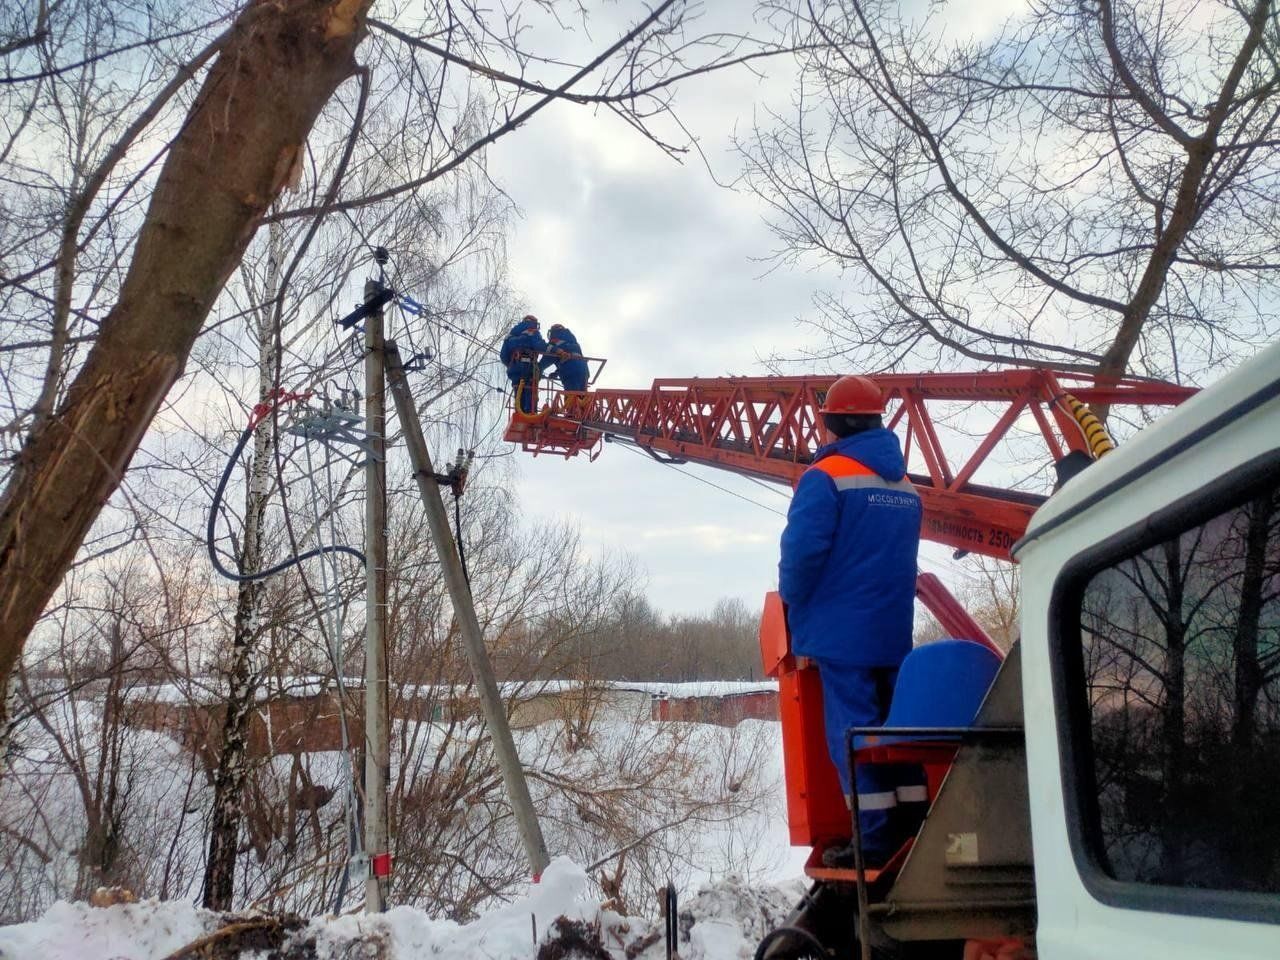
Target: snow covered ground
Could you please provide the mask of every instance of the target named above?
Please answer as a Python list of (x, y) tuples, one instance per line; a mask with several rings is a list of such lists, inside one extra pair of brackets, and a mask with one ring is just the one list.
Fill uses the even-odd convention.
[[(659, 723), (606, 716), (596, 719), (588, 744), (566, 752), (556, 723), (517, 732), (520, 753), (540, 771), (564, 779), (632, 790), (594, 806), (541, 791), (549, 847), (586, 865), (602, 857), (623, 838), (604, 832), (608, 824), (581, 816), (582, 811), (618, 815), (633, 833), (684, 809), (697, 815), (664, 831), (665, 847), (645, 864), (638, 849), (627, 860), (629, 910), (648, 915), (624, 917), (601, 909), (600, 869), (591, 875), (562, 856), (537, 885), (521, 890), (518, 883), (456, 923), (442, 903), (424, 895), (377, 918), (360, 915), (314, 919), (291, 933), (289, 960), (449, 958), (538, 958), (538, 945), (560, 915), (587, 924), (616, 958), (651, 960), (664, 955), (653, 884), (675, 879), (680, 897), (681, 956), (687, 960), (724, 960), (751, 956), (759, 936), (784, 919), (804, 891), (800, 878), (805, 851), (789, 847), (783, 806), (781, 738), (777, 722), (747, 720), (733, 728), (691, 723)], [(76, 851), (85, 827), (71, 776), (58, 775), (60, 762), (52, 744), (31, 736), (18, 766), (25, 779), (11, 778), (0, 798), (0, 824), (18, 812), (19, 784), (36, 800), (48, 833), (39, 838), (56, 859), (9, 878), (8, 885), (45, 892), (21, 916), (39, 919), (0, 928), (0, 960), (162, 960), (197, 939), (224, 929), (233, 918), (195, 908), (203, 849), (203, 823), (208, 791), (175, 741), (150, 731), (131, 731), (121, 768), (137, 797), (139, 855), (163, 873), (171, 899), (101, 907), (65, 902), (72, 894)], [(687, 790), (654, 794), (652, 777), (671, 748), (685, 758), (663, 776), (690, 781)], [(442, 742), (429, 724), (411, 757), (434, 756), (442, 743), (451, 753), (465, 750), (469, 737)], [(314, 754), (307, 757), (317, 783), (337, 781), (336, 755)], [(93, 743), (95, 712), (88, 706), (66, 727)], [(163, 891), (153, 870), (135, 890), (143, 897)], [(728, 806), (697, 810), (702, 795), (728, 798)], [(266, 960), (261, 944), (243, 951), (244, 960)], [(276, 901), (272, 909), (325, 909)], [(274, 758), (287, 784), (288, 757)], [(508, 850), (518, 848), (513, 835), (496, 844)], [(263, 868), (246, 856), (244, 873)], [(169, 821), (180, 814), (188, 823), (176, 827)], [(663, 802), (644, 807), (656, 795)]]
[[(776, 722), (747, 720), (731, 728), (699, 723), (662, 723), (607, 715), (596, 717), (584, 742), (567, 746), (563, 724), (554, 721), (516, 732), (518, 750), (535, 776), (532, 785), (551, 851), (590, 865), (649, 836), (627, 855), (623, 897), (634, 912), (651, 913), (656, 887), (672, 879), (683, 892), (732, 874), (751, 885), (798, 876), (803, 857), (789, 846), (783, 810), (780, 727)], [(199, 896), (211, 795), (206, 776), (189, 753), (170, 737), (147, 730), (119, 729), (117, 749), (103, 752), (98, 706), (90, 702), (66, 702), (47, 731), (28, 724), (10, 775), (0, 786), (0, 916), (10, 922), (39, 916), (57, 901), (82, 897), (97, 884), (80, 865), (88, 825), (85, 800), (106, 755), (119, 781), (120, 836), (131, 868), (120, 881), (140, 895), (195, 901)], [(512, 896), (521, 877), (517, 839), (501, 795), (479, 789), (488, 781), (478, 774), (449, 794), (438, 787), (459, 764), (467, 764), (482, 728), (476, 720), (455, 724), (397, 724), (392, 774), (413, 789), (423, 781), (430, 787), (404, 806), (396, 839), (400, 900), (464, 922), (489, 905), (475, 895), (432, 890), (432, 878), (447, 868), (441, 855), (464, 859), (502, 899)], [(297, 788), (290, 771), (297, 761), (282, 754), (259, 771), (250, 827), (272, 828), (260, 853), (243, 856), (237, 872), (237, 903), (267, 902), (268, 908), (312, 914), (332, 907), (336, 867), (318, 874), (313, 865), (341, 860), (341, 795), (325, 808), (319, 834), (305, 814), (276, 823), (269, 818), (287, 811)], [(340, 754), (325, 752), (301, 757), (312, 783), (341, 786)], [(68, 753), (83, 759), (78, 774), (69, 769)], [(440, 827), (442, 811), (454, 818)], [(296, 845), (285, 846), (294, 828)]]
[[(684, 699), (778, 691), (777, 681), (692, 681), (688, 682), (595, 680), (588, 684), (575, 680), (538, 679), (500, 682), (499, 693), (506, 699), (522, 699), (580, 689), (631, 691), (669, 699)], [(215, 677), (192, 677), (181, 683), (134, 686), (127, 692), (130, 701), (183, 704), (190, 703), (219, 703), (225, 698), (222, 679)], [(257, 700), (284, 695), (303, 697), (334, 690), (337, 686), (331, 676), (297, 675), (274, 678), (256, 690)], [(474, 686), (469, 684), (445, 684), (423, 685), (401, 684), (398, 688), (400, 697), (431, 699), (474, 696)], [(351, 691), (363, 689), (364, 677), (353, 676), (344, 678), (344, 687)]]
[[(415, 960), (429, 956), (441, 960), (537, 960), (541, 946), (561, 932), (555, 925), (560, 918), (582, 922), (612, 957), (652, 960), (666, 955), (661, 928), (649, 920), (625, 917), (600, 909), (591, 895), (587, 873), (565, 858), (552, 862), (539, 884), (531, 885), (523, 896), (464, 925), (430, 918), (424, 910), (399, 906), (379, 916), (320, 917), (293, 931), (276, 947), (291, 957), (337, 960), (367, 956), (387, 960)], [(188, 903), (150, 901), (97, 908), (84, 904), (57, 903), (35, 922), (0, 928), (0, 960), (160, 960), (240, 919), (201, 910)], [(804, 891), (801, 881), (748, 888), (731, 877), (704, 886), (679, 910), (680, 954), (684, 960), (738, 960), (751, 957), (760, 936), (783, 920)], [(257, 945), (238, 952), (242, 960), (263, 960), (268, 952)]]

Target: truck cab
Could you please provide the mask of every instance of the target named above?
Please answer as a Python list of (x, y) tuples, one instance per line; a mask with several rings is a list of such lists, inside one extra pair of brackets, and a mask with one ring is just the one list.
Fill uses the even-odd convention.
[(1036, 948), (1044, 960), (1127, 958), (1276, 958), (1280, 951), (1280, 344), (1272, 346), (1072, 479), (1038, 511), (1012, 554), (1022, 567), (1022, 670), (1027, 773), (1037, 907)]

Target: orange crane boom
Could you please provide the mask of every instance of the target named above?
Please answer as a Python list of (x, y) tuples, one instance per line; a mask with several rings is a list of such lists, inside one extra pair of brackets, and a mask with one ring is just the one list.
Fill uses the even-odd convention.
[[(1052, 464), (1074, 453), (1091, 458), (1094, 444), (1072, 408), (1071, 397), (1087, 405), (1175, 406), (1195, 393), (1193, 388), (1130, 378), (1104, 383), (1092, 376), (1035, 368), (959, 374), (888, 374), (872, 376), (886, 393), (890, 411), (885, 424), (902, 435), (909, 474), (925, 506), (922, 537), (961, 550), (1006, 559), (1045, 495), (976, 483), (973, 476), (1015, 425), (1030, 418)], [(514, 413), (505, 438), (532, 453), (597, 456), (606, 438), (628, 441), (667, 461), (701, 464), (760, 479), (794, 486), (825, 439), (818, 409), (835, 376), (658, 379), (648, 389), (596, 389), (581, 393), (552, 392), (547, 405), (537, 414)], [(935, 407), (947, 403), (988, 404), (1000, 412), (995, 422), (960, 459), (940, 439)]]

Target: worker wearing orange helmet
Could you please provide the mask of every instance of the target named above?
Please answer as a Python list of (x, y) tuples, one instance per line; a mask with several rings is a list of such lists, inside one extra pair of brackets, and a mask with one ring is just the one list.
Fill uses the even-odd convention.
[[(875, 382), (863, 376), (844, 376), (829, 389), (819, 412), (834, 441), (819, 448), (795, 489), (781, 543), (779, 590), (786, 607), (794, 652), (817, 662), (822, 684), (828, 745), (847, 797), (855, 790), (848, 768), (844, 734), (850, 727), (879, 725), (885, 719), (898, 669), (912, 645), (915, 584), (922, 511), (921, 500), (906, 476), (904, 456), (897, 437), (883, 425), (884, 397)], [(905, 839), (903, 825), (894, 815), (901, 789), (904, 800), (919, 801), (920, 784), (894, 782), (915, 774), (860, 764), (856, 780), (863, 846), (867, 864), (883, 863)], [(834, 865), (851, 865), (851, 848), (826, 858)]]

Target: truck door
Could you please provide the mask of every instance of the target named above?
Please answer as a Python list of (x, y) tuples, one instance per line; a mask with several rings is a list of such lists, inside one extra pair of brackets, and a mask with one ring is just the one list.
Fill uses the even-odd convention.
[(1023, 649), (1029, 784), (1039, 920), (1037, 942), (1042, 960), (1280, 958), (1280, 346), (1272, 348), (1074, 480), (1038, 514), (1017, 553), (1024, 570)]

